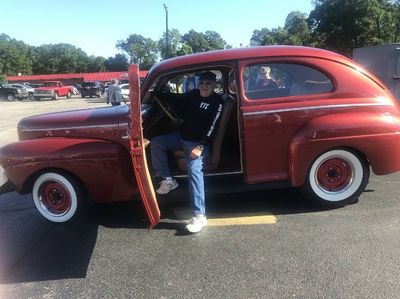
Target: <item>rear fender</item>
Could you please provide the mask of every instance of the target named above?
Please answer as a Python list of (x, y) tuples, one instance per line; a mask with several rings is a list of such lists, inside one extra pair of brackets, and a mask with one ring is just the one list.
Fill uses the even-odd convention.
[(7, 145), (0, 149), (0, 162), (5, 170), (8, 177), (18, 192), (30, 192), (31, 187), (29, 178), (33, 177), (38, 173), (51, 169), (60, 169), (68, 172), (79, 178), (92, 196), (93, 200), (97, 202), (105, 202), (129, 200), (137, 188), (135, 184), (134, 176), (131, 165), (129, 152), (123, 146), (109, 141), (92, 139), (60, 138), (40, 138), (36, 139), (21, 141)]
[(358, 155), (364, 157), (370, 164), (374, 173), (379, 175), (392, 173), (400, 170), (400, 124), (399, 119), (386, 115), (374, 113), (362, 113), (342, 113), (331, 115), (322, 116), (311, 120), (296, 133), (291, 142), (289, 149), (289, 172), (291, 183), (295, 186), (299, 186), (303, 185), (308, 170), (313, 161), (321, 154), (333, 148), (347, 148), (358, 153)]

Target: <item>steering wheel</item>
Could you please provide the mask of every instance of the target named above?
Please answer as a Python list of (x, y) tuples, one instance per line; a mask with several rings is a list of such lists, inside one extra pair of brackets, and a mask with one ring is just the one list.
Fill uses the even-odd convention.
[(166, 116), (170, 119), (175, 123), (178, 124), (182, 122), (182, 121), (176, 112), (175, 112), (170, 104), (161, 102), (159, 98), (157, 96), (153, 95), (153, 97), (155, 101), (159, 106)]

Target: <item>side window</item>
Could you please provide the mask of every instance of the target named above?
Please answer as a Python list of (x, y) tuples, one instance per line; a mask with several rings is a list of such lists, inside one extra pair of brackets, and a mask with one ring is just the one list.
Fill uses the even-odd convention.
[(271, 98), (326, 93), (333, 90), (333, 83), (327, 76), (318, 70), (308, 66), (298, 64), (284, 63), (271, 63), (269, 64), (256, 64), (247, 66), (244, 70), (243, 74), (243, 78), (246, 98), (253, 100)]

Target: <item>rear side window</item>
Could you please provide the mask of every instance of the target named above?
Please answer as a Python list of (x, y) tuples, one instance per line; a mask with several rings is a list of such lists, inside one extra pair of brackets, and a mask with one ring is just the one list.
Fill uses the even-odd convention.
[(332, 92), (333, 88), (333, 83), (328, 77), (320, 71), (308, 66), (298, 64), (282, 63), (271, 63), (267, 64), (255, 64), (244, 67), (243, 78), (245, 94), (247, 98), (252, 100), (292, 96), (307, 95)]

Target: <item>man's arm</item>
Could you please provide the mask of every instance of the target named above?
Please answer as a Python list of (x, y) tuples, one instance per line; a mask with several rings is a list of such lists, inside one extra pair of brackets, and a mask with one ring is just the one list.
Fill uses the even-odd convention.
[(210, 116), (209, 121), (206, 127), (204, 128), (206, 129), (202, 139), (201, 144), (206, 144), (210, 142), (213, 138), (214, 137), (218, 127), (220, 118), (222, 113), (223, 105), (223, 101), (222, 97), (218, 95), (218, 99), (216, 99), (219, 103), (215, 106), (213, 106), (214, 109), (210, 112)]

